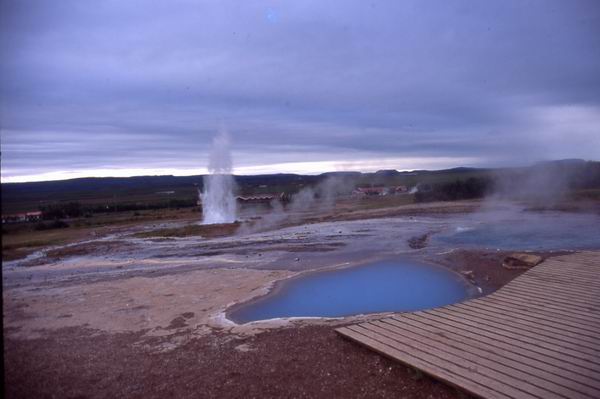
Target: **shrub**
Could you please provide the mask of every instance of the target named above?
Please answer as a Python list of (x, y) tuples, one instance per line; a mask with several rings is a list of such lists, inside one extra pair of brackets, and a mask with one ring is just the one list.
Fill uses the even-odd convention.
[(491, 179), (485, 178), (477, 178), (471, 177), (465, 181), (459, 180), (450, 183), (432, 184), (429, 190), (419, 190), (415, 195), (415, 201), (419, 202), (438, 201), (452, 201), (466, 199), (482, 198), (491, 191), (492, 183)]
[(38, 231), (48, 230), (55, 229), (64, 228), (68, 228), (69, 224), (62, 220), (58, 219), (51, 222), (41, 222), (36, 225), (34, 229)]

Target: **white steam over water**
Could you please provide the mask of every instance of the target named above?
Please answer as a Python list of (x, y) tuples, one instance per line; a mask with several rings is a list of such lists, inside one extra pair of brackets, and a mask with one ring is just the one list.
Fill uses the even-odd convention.
[(219, 133), (213, 140), (213, 144), (208, 167), (210, 174), (204, 177), (204, 191), (201, 195), (203, 214), (203, 224), (231, 223), (236, 221), (236, 202), (234, 194), (235, 182), (232, 173), (232, 162), (230, 150), (230, 140), (229, 136), (225, 130), (221, 129)]

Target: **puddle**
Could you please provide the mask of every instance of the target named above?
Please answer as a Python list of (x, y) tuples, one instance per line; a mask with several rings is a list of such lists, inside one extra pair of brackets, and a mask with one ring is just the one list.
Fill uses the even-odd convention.
[(456, 246), (462, 246), (511, 250), (571, 250), (594, 249), (600, 248), (600, 216), (596, 215), (534, 214), (524, 213), (501, 220), (496, 220), (468, 223), (463, 226), (455, 227), (432, 237), (434, 242)]
[(386, 312), (413, 311), (441, 306), (465, 300), (469, 295), (469, 287), (461, 277), (450, 271), (440, 267), (404, 260), (378, 262), (356, 267), (331, 271), (311, 273), (305, 276), (283, 282), (274, 292), (251, 302), (237, 306), (228, 313), (228, 318), (240, 324), (255, 321), (286, 317), (339, 317), (362, 314)]

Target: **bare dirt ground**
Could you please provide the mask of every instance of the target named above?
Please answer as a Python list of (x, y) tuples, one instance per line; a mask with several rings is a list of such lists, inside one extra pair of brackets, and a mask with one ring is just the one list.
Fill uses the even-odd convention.
[[(217, 234), (195, 235), (197, 228), (187, 228), (181, 218), (160, 224), (118, 226), (94, 238), (48, 249), (18, 262), (6, 262), (3, 266), (5, 393), (10, 398), (41, 397), (321, 397), (373, 397), (452, 398), (460, 395), (451, 388), (415, 373), (335, 335), (334, 327), (374, 316), (358, 316), (342, 319), (290, 320), (237, 325), (224, 318), (227, 307), (267, 293), (274, 283), (301, 273), (359, 264), (386, 257), (414, 258), (440, 264), (465, 276), (465, 283), (486, 293), (492, 292), (523, 272), (501, 268), (504, 251), (449, 250), (425, 239), (415, 247), (410, 239), (428, 236), (451, 225), (453, 216), (473, 211), (481, 205), (476, 200), (452, 203), (416, 205), (374, 209), (337, 209), (290, 222), (280, 228), (262, 229), (243, 235), (232, 235), (220, 226)], [(172, 232), (169, 236), (156, 236), (155, 230)], [(545, 257), (560, 253), (539, 253)]]
[(432, 398), (441, 399), (458, 397), (452, 388), (427, 378), (421, 378), (403, 366), (388, 360), (337, 336), (329, 326), (307, 326), (271, 330), (255, 336), (239, 339), (218, 333), (195, 339), (169, 352), (153, 352), (147, 347), (155, 347), (161, 338), (144, 338), (141, 333), (106, 334), (82, 328), (67, 328), (54, 331), (41, 338), (24, 341), (7, 340), (5, 347), (6, 377), (5, 394), (12, 398), (50, 397), (229, 398)]
[[(482, 294), (486, 295), (495, 291), (523, 273), (527, 269), (507, 269), (501, 266), (504, 258), (515, 251), (497, 251), (473, 250), (458, 249), (437, 259), (436, 262), (462, 274), (474, 284), (482, 289)], [(527, 253), (538, 255), (545, 259), (570, 253), (569, 251), (535, 251)]]

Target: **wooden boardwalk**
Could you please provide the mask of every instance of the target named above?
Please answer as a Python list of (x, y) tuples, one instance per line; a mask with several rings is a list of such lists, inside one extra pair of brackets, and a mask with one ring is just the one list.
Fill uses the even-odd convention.
[(457, 304), (429, 310), (410, 313), (401, 313), (379, 320), (338, 328), (337, 333), (476, 396), (487, 398), (600, 398), (600, 252), (584, 252), (552, 258), (531, 269), (491, 295)]

